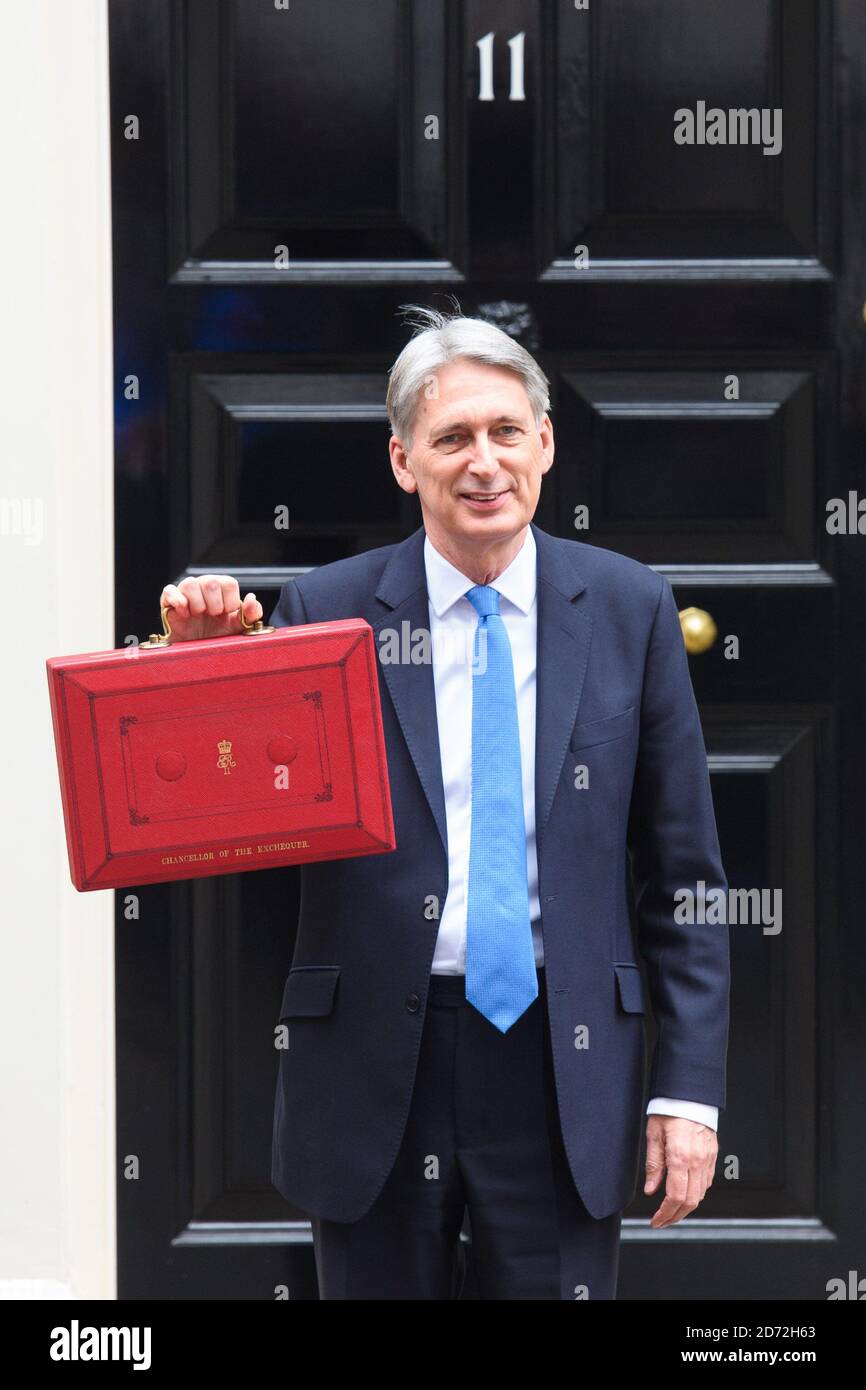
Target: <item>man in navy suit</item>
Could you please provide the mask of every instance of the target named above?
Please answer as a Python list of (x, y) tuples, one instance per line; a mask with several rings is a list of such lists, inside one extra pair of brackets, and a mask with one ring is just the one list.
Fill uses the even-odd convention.
[[(651, 1225), (669, 1226), (696, 1208), (714, 1177), (718, 1110), (724, 1106), (730, 984), (727, 926), (682, 921), (679, 896), (727, 888), (718, 842), (702, 733), (671, 586), (651, 569), (609, 550), (548, 535), (531, 521), (555, 451), (545, 376), (530, 354), (498, 328), (478, 320), (417, 310), (416, 332), (393, 365), (388, 392), (391, 464), (398, 486), (419, 496), (424, 524), (404, 541), (326, 565), (285, 584), (270, 622), (280, 626), (362, 616), (374, 629), (397, 844), (393, 853), (303, 866), (298, 938), (279, 1013), (289, 1028), (275, 1099), (272, 1182), (287, 1199), (311, 1215), (320, 1296), (339, 1299), (442, 1299), (456, 1297), (461, 1232), (467, 1210), (479, 1295), (495, 1299), (615, 1299), (622, 1211), (635, 1197), (645, 1076), (644, 973), (659, 1032), (650, 1068), (645, 1192), (665, 1191)], [(177, 639), (240, 631), (240, 592), (230, 575), (204, 575), (164, 589)], [(250, 593), (242, 605), (248, 622), (263, 615)]]

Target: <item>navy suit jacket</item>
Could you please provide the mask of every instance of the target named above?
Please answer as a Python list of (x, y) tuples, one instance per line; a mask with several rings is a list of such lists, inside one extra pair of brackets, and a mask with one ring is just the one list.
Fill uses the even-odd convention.
[[(672, 587), (649, 567), (602, 548), (551, 536), (532, 523), (537, 549), (537, 686), (535, 800), (539, 881), (550, 1036), (563, 1141), (574, 1181), (587, 1210), (598, 1219), (625, 1208), (635, 1196), (646, 1084), (645, 997), (641, 957), (658, 1031), (649, 1074), (649, 1092), (724, 1106), (729, 1004), (728, 926), (676, 924), (673, 894), (680, 888), (727, 889), (716, 830), (703, 737)], [(385, 1184), (400, 1145), (411, 1100), (438, 924), (430, 898), (444, 904), (448, 886), (447, 840), (432, 664), (380, 664), (378, 670), (397, 845), (393, 853), (303, 865), (297, 941), (279, 1012), (290, 1036), (280, 1055), (273, 1130), (272, 1182), (291, 1203), (326, 1220), (354, 1221), (366, 1213)], [(270, 620), (276, 627), (362, 616), (378, 634), (382, 628), (430, 630), (421, 526), (407, 540), (320, 567), (285, 584)], [(588, 769), (589, 786), (575, 787), (575, 767)], [(629, 908), (629, 864), (634, 892), (634, 915)]]

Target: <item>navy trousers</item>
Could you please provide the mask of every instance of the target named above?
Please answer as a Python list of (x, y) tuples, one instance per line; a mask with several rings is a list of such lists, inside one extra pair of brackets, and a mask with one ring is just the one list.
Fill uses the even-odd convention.
[(464, 1267), (459, 1236), (468, 1210), (471, 1245), (469, 1260), (476, 1296), (485, 1299), (615, 1299), (622, 1213), (596, 1220), (587, 1212), (573, 1183), (563, 1145), (555, 1095), (543, 968), (539, 972), (539, 997), (504, 1035), (465, 1000), (465, 976), (432, 975), (416, 1079), (405, 1133), (394, 1165), (378, 1198), (359, 1221), (343, 1223), (311, 1218), (319, 1292), (322, 1299), (376, 1300), (453, 1299), (461, 1297)]

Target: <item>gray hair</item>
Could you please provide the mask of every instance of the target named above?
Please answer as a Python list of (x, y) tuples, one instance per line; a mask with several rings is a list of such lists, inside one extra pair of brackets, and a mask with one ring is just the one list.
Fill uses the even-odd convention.
[(543, 416), (549, 409), (549, 381), (531, 354), (504, 331), (485, 320), (442, 312), (420, 305), (400, 306), (409, 313), (417, 331), (400, 353), (390, 371), (386, 407), (393, 435), (408, 445), (411, 440), (419, 394), (439, 367), (456, 359), (464, 358), (511, 370), (520, 378), (529, 399), (536, 427), (540, 426)]

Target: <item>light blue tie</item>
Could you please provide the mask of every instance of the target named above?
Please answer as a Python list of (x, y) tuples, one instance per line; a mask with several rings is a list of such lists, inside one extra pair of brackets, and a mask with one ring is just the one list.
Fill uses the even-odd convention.
[(465, 594), (480, 615), (475, 634), (472, 682), (472, 748), (471, 827), (467, 913), (466, 998), (504, 1034), (538, 995), (528, 896), (525, 829), (516, 694), (510, 642), (499, 611), (500, 593), (489, 586), (475, 586)]

